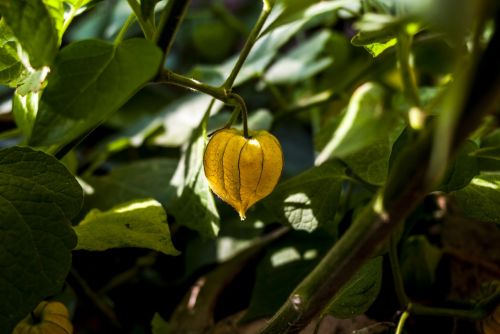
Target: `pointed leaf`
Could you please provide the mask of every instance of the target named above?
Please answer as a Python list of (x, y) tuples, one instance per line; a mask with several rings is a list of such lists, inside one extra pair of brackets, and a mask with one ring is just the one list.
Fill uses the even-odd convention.
[(376, 257), (365, 264), (358, 271), (335, 296), (326, 309), (326, 313), (330, 314), (337, 318), (352, 318), (367, 311), (377, 297), (380, 291), (382, 280), (382, 257)]

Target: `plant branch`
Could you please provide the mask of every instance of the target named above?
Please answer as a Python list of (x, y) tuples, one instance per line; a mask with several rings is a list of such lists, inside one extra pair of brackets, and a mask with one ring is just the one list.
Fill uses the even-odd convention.
[(237, 61), (230, 74), (222, 86), (225, 89), (229, 91), (231, 90), (237, 76), (250, 52), (257, 39), (260, 32), (266, 20), (269, 15), (274, 4), (274, 1), (264, 0), (263, 3), (263, 7), (259, 17), (255, 25), (252, 29), (245, 43)]
[(183, 76), (168, 70), (162, 70), (156, 82), (170, 84), (190, 89), (207, 94), (227, 104), (238, 108), (242, 113), (242, 117), (245, 137), (248, 137), (248, 127), (247, 123), (248, 113), (244, 99), (239, 95), (235, 93), (229, 92), (223, 88), (211, 86), (200, 82), (194, 79)]
[[(365, 262), (382, 247), (385, 242), (432, 188), (430, 183), (426, 182), (426, 173), (432, 149), (434, 130), (431, 126), (421, 134), (419, 140), (402, 152), (396, 160), (388, 178), (385, 189), (380, 190), (372, 201), (354, 221), (351, 226), (314, 269), (296, 288), (261, 333), (297, 333), (328, 305), (329, 301)], [(465, 103), (456, 110), (459, 116), (451, 151), (455, 153), (465, 139), (476, 129), (486, 114), (493, 111), (497, 102), (500, 85), (500, 72), (499, 68), (500, 48), (500, 18), (497, 10), (495, 22), (496, 30), (474, 74), (470, 83), (471, 90), (466, 94)]]

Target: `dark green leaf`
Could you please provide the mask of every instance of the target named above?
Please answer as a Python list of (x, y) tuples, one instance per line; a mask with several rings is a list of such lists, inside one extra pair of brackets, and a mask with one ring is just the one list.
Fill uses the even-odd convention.
[(187, 227), (197, 231), (205, 238), (213, 238), (217, 236), (219, 231), (219, 216), (214, 199), (203, 171), (203, 155), (207, 137), (206, 128), (210, 109), (208, 110), (198, 128), (193, 132), (189, 144), (184, 151), (182, 157), (172, 181), (173, 185), (178, 187), (178, 199), (173, 203), (172, 212), (176, 218), (176, 222)]
[(277, 217), (281, 222), (289, 224), (296, 230), (304, 230), (310, 232), (314, 231), (318, 226), (332, 222), (335, 216), (341, 188), (341, 184), (345, 175), (343, 166), (337, 162), (330, 162), (308, 170), (278, 185), (271, 195), (263, 201), (263, 205)]
[(401, 265), (401, 271), (406, 288), (413, 294), (411, 295), (420, 296), (425, 295), (431, 290), (435, 280), (437, 267), (441, 259), (442, 253), (438, 248), (429, 243), (426, 237), (422, 235), (415, 235), (407, 239), (404, 243), (402, 247), (400, 259)]
[(161, 252), (167, 255), (177, 255), (178, 253), (172, 243), (166, 214), (160, 203), (152, 199), (143, 199), (122, 204), (104, 212), (97, 210), (91, 210), (75, 229), (78, 239), (77, 249), (95, 251), (102, 251), (113, 248), (137, 247), (150, 249)]
[(51, 64), (59, 46), (59, 37), (55, 22), (48, 9), (42, 0), (0, 0), (0, 11), (3, 17), (17, 39), (29, 56), (31, 65), (35, 68), (40, 68)]
[(84, 177), (84, 181), (89, 185), (86, 187), (85, 206), (91, 208), (97, 208), (101, 210), (107, 210), (116, 205), (136, 199), (150, 197), (158, 201), (168, 208), (176, 195), (176, 189), (169, 184), (179, 161), (172, 159), (149, 159), (135, 162), (114, 168), (111, 173), (105, 176), (96, 176)]
[(473, 178), (469, 185), (457, 191), (451, 193), (452, 197), (456, 199), (464, 215), (473, 219), (500, 223), (500, 174), (493, 173), (489, 174), (482, 174)]
[(2, 299), (0, 306), (0, 333), (11, 333), (13, 327), (43, 299), (56, 293), (61, 289), (71, 264), (71, 250), (76, 246), (76, 237), (70, 226), (70, 219), (79, 212), (82, 202), (82, 192), (78, 183), (65, 167), (54, 158), (41, 152), (26, 148), (15, 147), (0, 151), (0, 232), (0, 283), (0, 295)]
[(443, 178), (443, 180), (439, 190), (447, 192), (455, 191), (468, 185), (473, 178), (479, 173), (479, 169), (477, 159), (472, 155), (478, 148), (477, 144), (471, 141), (467, 141), (459, 151), (454, 161), (450, 165), (446, 174)]
[(157, 73), (161, 60), (161, 51), (153, 44), (143, 39), (132, 39), (115, 46), (106, 42), (95, 40), (90, 40), (73, 43), (61, 51), (56, 59), (49, 81), (42, 98), (30, 141), (30, 145), (46, 145), (66, 143), (78, 137), (96, 126), (122, 105), (149, 80)]
[(363, 267), (361, 267), (358, 271), (335, 296), (327, 308), (325, 312), (337, 318), (352, 318), (367, 311), (377, 297), (380, 291), (382, 280), (382, 257), (377, 257), (367, 262)]
[(242, 321), (248, 321), (273, 315), (286, 300), (295, 287), (303, 280), (305, 276), (311, 272), (334, 241), (319, 234), (306, 234), (302, 232), (292, 232), (284, 238), (277, 242), (269, 249), (264, 257), (257, 266), (257, 273), (256, 280), (249, 307)]

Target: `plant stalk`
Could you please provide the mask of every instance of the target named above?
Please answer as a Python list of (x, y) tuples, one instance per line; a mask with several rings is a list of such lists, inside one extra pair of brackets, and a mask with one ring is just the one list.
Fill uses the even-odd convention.
[[(351, 226), (316, 267), (296, 288), (261, 333), (269, 334), (280, 333), (298, 333), (318, 314), (326, 307), (331, 299), (340, 289), (367, 260), (380, 249), (383, 244), (432, 188), (426, 180), (426, 172), (432, 151), (434, 128), (431, 126), (422, 133), (418, 141), (400, 154), (390, 173), (385, 189), (380, 190), (376, 196), (356, 219)], [(476, 71), (471, 76), (471, 89), (466, 94), (465, 103), (456, 110), (459, 116), (451, 148), (455, 153), (465, 139), (478, 127), (486, 114), (494, 111), (498, 101), (498, 91), (500, 91), (500, 34), (500, 12), (497, 10), (495, 21), (496, 30), (487, 48), (483, 54)]]
[(162, 14), (159, 25), (158, 34), (154, 36), (155, 42), (164, 52), (162, 64), (162, 68), (170, 51), (180, 26), (184, 19), (188, 8), (192, 0), (169, 0)]

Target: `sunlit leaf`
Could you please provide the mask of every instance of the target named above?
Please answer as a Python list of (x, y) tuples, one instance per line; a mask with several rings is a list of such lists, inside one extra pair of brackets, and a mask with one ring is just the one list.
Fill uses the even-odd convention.
[(78, 242), (76, 249), (95, 251), (102, 251), (114, 248), (135, 247), (152, 249), (163, 253), (167, 255), (177, 255), (178, 251), (174, 247), (170, 238), (170, 231), (168, 226), (166, 213), (160, 203), (152, 199), (143, 199), (130, 202), (114, 207), (107, 211), (102, 212), (96, 209), (90, 211), (82, 221), (74, 228), (78, 238)]

